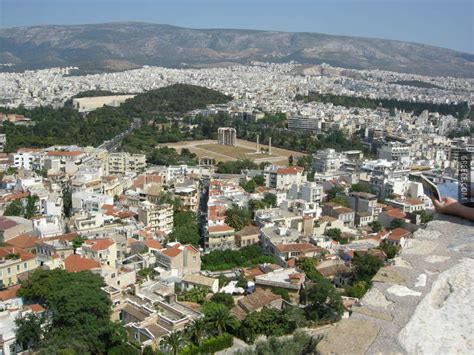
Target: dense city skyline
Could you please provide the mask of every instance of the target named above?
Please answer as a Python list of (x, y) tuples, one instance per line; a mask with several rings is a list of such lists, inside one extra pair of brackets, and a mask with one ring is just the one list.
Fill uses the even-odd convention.
[(301, 32), (316, 32), (329, 34), (392, 39), (433, 45), (473, 53), (473, 6), (471, 1), (458, 0), (454, 1), (439, 0), (431, 1), (422, 0), (410, 1), (403, 0), (391, 1), (351, 0), (323, 1), (273, 1), (270, 6), (267, 0), (253, 1), (241, 0), (217, 1), (213, 0), (193, 1), (188, 0), (170, 1), (155, 1), (143, 0), (133, 1), (87, 0), (83, 1), (73, 0), (0, 0), (0, 28), (52, 24), (80, 24), (125, 21), (138, 21), (167, 24), (193, 28), (226, 28), (249, 29)]

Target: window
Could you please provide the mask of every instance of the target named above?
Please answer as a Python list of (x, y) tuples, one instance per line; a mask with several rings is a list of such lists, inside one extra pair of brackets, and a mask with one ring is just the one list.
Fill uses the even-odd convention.
[(27, 265), (26, 261), (23, 265), (23, 266), (26, 271), (27, 267)]
[(16, 267), (17, 272), (21, 271), (20, 270), (20, 264), (17, 264)]
[(9, 266), (7, 269), (7, 273), (10, 274), (11, 273), (11, 269)]

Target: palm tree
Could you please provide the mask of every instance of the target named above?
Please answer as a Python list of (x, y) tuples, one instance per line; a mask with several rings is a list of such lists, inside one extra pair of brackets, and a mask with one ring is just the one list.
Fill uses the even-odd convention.
[(173, 355), (178, 355), (178, 353), (184, 342), (181, 332), (175, 331), (176, 332), (172, 332), (166, 336), (161, 340), (160, 345), (167, 349), (169, 349)]
[(205, 336), (207, 332), (207, 325), (203, 318), (199, 318), (201, 319), (195, 319), (192, 323), (188, 329), (188, 334), (190, 338), (197, 346), (201, 346), (202, 345), (202, 341)]
[(226, 331), (228, 327), (232, 328), (236, 328), (238, 326), (238, 322), (236, 318), (232, 315), (230, 313), (227, 307), (223, 306), (225, 305), (217, 304), (208, 315), (208, 321), (211, 325), (217, 329), (218, 335), (222, 335)]

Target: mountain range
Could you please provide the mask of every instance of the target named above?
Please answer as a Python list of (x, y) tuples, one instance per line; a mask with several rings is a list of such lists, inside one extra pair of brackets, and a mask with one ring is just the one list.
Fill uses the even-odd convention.
[(157, 65), (171, 67), (178, 67), (212, 65), (227, 65), (233, 63), (246, 63), (252, 61), (285, 62), (294, 60), (302, 64), (317, 64), (326, 63), (334, 66), (357, 69), (377, 69), (426, 75), (469, 77), (474, 77), (474, 55), (453, 50), (428, 45), (381, 39), (329, 35), (316, 33), (297, 33), (270, 31), (230, 29), (191, 29), (167, 25), (131, 22), (82, 25), (51, 25), (0, 29), (0, 63), (14, 63), (13, 67), (3, 67), (3, 70), (19, 70), (44, 68), (56, 66), (77, 66), (84, 72), (114, 71), (136, 68), (145, 65)]

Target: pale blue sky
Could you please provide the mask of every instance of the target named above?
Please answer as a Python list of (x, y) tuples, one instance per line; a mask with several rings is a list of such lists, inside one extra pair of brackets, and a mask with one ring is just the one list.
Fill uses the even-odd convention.
[(474, 53), (474, 0), (285, 0), (93, 0), (0, 0), (0, 27), (8, 27), (47, 24), (79, 24), (124, 21), (141, 21), (174, 25), (195, 28), (238, 28), (317, 32), (332, 34), (383, 38), (424, 43)]

